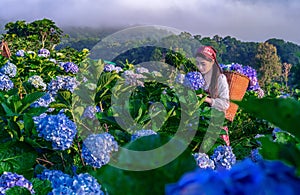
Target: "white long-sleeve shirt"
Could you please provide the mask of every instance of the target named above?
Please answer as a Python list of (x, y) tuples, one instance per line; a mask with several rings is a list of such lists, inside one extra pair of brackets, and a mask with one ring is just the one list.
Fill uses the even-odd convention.
[(212, 105), (211, 103), (212, 108), (214, 108), (220, 111), (226, 111), (229, 107), (230, 103), (229, 98), (229, 88), (226, 76), (224, 74), (220, 74), (219, 78), (218, 79), (218, 97), (216, 98), (212, 98)]
[[(211, 106), (213, 108), (217, 109), (217, 110), (225, 112), (229, 107), (230, 103), (229, 98), (229, 88), (226, 76), (224, 74), (220, 74), (219, 78), (218, 79), (218, 94), (217, 98), (211, 98), (212, 101)], [(206, 82), (205, 90), (209, 88), (209, 83), (211, 82)], [(207, 75), (209, 79), (211, 76), (211, 75)]]

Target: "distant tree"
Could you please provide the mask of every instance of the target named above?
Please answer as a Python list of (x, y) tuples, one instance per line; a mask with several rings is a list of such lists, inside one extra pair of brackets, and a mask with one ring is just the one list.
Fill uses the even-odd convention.
[(58, 27), (55, 24), (52, 20), (46, 19), (38, 20), (30, 23), (26, 23), (26, 21), (22, 21), (10, 22), (5, 25), (6, 33), (2, 35), (2, 39), (8, 42), (10, 49), (14, 51), (21, 48), (25, 50), (33, 50), (37, 48), (41, 48), (54, 49), (56, 45), (60, 42), (63, 35), (63, 31)]
[(282, 73), (282, 67), (279, 56), (277, 54), (277, 50), (275, 46), (266, 42), (264, 43), (259, 43), (256, 56), (255, 57), (257, 64), (258, 68), (259, 66), (258, 73), (258, 77), (260, 85), (263, 87), (269, 84), (274, 81), (278, 80)]
[(150, 59), (152, 61), (161, 61), (163, 59), (163, 55), (161, 49), (157, 48), (155, 48), (152, 53)]

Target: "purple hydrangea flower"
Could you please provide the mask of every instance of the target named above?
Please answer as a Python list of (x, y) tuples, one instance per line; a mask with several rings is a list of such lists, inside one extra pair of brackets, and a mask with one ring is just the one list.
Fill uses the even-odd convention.
[(114, 64), (107, 64), (104, 66), (104, 70), (105, 72), (109, 72), (116, 71), (114, 72), (118, 73), (124, 70), (121, 68), (121, 67), (113, 65)]
[(194, 90), (197, 90), (204, 87), (205, 83), (205, 81), (201, 73), (199, 72), (190, 72), (185, 75), (184, 85)]
[(63, 63), (62, 66), (67, 73), (70, 72), (74, 74), (78, 72), (79, 70), (78, 66), (74, 63), (72, 62), (65, 62), (67, 63)]
[(56, 78), (51, 80), (48, 86), (48, 90), (50, 94), (55, 95), (56, 95), (59, 90), (67, 90), (73, 93), (75, 89), (78, 85), (79, 84), (76, 79), (75, 77), (67, 76), (56, 76)]
[(236, 63), (232, 63), (229, 68), (230, 72), (231, 71), (237, 72), (243, 74), (243, 66), (240, 64)]
[(158, 134), (154, 131), (150, 129), (148, 130), (141, 129), (143, 130), (141, 130), (135, 131), (131, 136), (131, 141), (133, 141), (139, 138), (145, 136), (154, 135)]
[(5, 195), (7, 190), (16, 186), (18, 186), (26, 188), (32, 193), (30, 194), (34, 194), (35, 192), (33, 188), (33, 186), (31, 182), (27, 180), (24, 176), (16, 174), (16, 173), (7, 172), (3, 172), (3, 173), (0, 177), (0, 195)]
[(46, 140), (52, 142), (52, 145), (53, 149), (58, 150), (63, 150), (67, 149), (72, 145), (73, 141), (74, 138), (77, 132), (77, 128), (74, 122), (69, 119), (64, 113), (60, 113), (56, 115), (43, 115), (39, 117), (35, 117), (34, 120), (38, 134), (39, 137), (43, 137)]
[(126, 70), (123, 74), (123, 75), (125, 79), (125, 84), (132, 86), (139, 86), (144, 87), (144, 83), (143, 79), (147, 78), (144, 75), (140, 74), (134, 73), (134, 71), (130, 70)]
[(108, 133), (103, 133), (101, 134), (92, 134), (90, 135), (84, 140), (82, 150), (82, 156), (86, 164), (90, 165), (94, 167), (99, 168), (106, 164), (110, 161), (110, 157), (113, 151), (117, 151), (118, 149), (118, 145), (113, 136)]
[(14, 86), (13, 82), (12, 82), (8, 76), (0, 73), (0, 90), (5, 91), (7, 91), (13, 88)]
[(46, 57), (45, 58), (50, 56), (50, 51), (47, 49), (43, 48), (38, 51), (38, 56), (42, 57)]

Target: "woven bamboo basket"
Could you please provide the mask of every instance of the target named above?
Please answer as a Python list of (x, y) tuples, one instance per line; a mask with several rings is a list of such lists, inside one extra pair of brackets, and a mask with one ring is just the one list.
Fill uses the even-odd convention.
[[(239, 73), (235, 72), (231, 72), (225, 71), (223, 73), (226, 77), (228, 82), (229, 88), (229, 94), (230, 100), (242, 100), (248, 87), (249, 81), (250, 81), (248, 77)], [(235, 116), (238, 109), (238, 105), (234, 103), (230, 102), (230, 106), (229, 107), (226, 111), (225, 114), (225, 118), (229, 120), (229, 121), (233, 121)]]

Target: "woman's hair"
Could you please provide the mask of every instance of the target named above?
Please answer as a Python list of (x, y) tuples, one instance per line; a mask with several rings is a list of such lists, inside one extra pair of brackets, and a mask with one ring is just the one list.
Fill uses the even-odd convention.
[[(212, 69), (212, 73), (210, 85), (208, 89), (209, 93), (212, 98), (216, 98), (218, 95), (218, 79), (222, 71), (216, 60), (214, 60), (214, 65), (213, 63)], [(214, 59), (212, 59), (201, 53), (197, 53), (196, 56), (196, 57), (200, 57), (205, 59), (206, 60), (211, 62)]]

